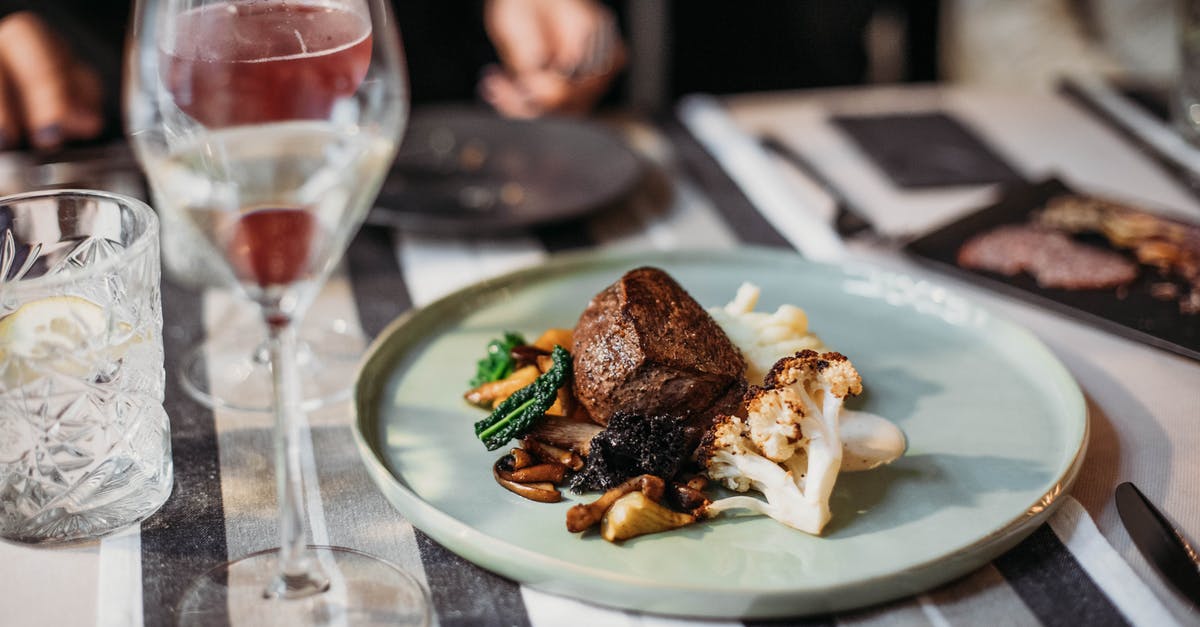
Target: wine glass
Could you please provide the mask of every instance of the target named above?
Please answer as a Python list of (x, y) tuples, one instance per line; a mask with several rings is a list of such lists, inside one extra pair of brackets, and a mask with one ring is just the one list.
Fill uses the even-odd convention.
[[(271, 389), (270, 355), (266, 334), (257, 324), (249, 328), (241, 322), (241, 307), (231, 306), (218, 319), (218, 324), (230, 324), (221, 331), (206, 337), (187, 350), (180, 361), (177, 373), (183, 390), (194, 400), (209, 408), (253, 412), (272, 412), (274, 400)], [(298, 330), (296, 365), (301, 408), (310, 411), (349, 399), (357, 366), (366, 340), (361, 332), (345, 319), (338, 317), (310, 321), (308, 315)]]
[(274, 394), (276, 475), (279, 506), (279, 548), (256, 553), (215, 568), (194, 582), (179, 605), (181, 623), (205, 624), (222, 621), (232, 609), (283, 624), (375, 623), (408, 624), (428, 622), (428, 603), (422, 586), (396, 567), (355, 550), (307, 545), (300, 447), (305, 417), (298, 401), (295, 327), (362, 221), (393, 158), (407, 113), (407, 89), (398, 37), (387, 0), (137, 0), (128, 53), (125, 104), (127, 130), (162, 213), (172, 216), (171, 227), (202, 243), (210, 270), (259, 307), (267, 332)]
[[(254, 412), (272, 412), (273, 406), (267, 337), (256, 316), (234, 298), (222, 298), (213, 323), (215, 330), (185, 351), (173, 376), (177, 376), (183, 390), (194, 400), (209, 408)], [(361, 331), (339, 313), (315, 316), (310, 312), (297, 328), (297, 367), (302, 408), (309, 411), (349, 398), (356, 370), (366, 340)], [(219, 273), (213, 271), (204, 250), (205, 243), (189, 237), (187, 224), (167, 213), (161, 216), (164, 231), (163, 269), (175, 282), (197, 289), (226, 287)]]

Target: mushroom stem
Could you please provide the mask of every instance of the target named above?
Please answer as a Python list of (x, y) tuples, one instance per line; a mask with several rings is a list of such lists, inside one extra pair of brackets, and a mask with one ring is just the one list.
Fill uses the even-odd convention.
[(535, 456), (545, 462), (552, 462), (561, 464), (572, 470), (577, 471), (583, 468), (584, 463), (581, 457), (574, 452), (544, 443), (527, 435), (522, 441), (523, 447)]
[(569, 509), (567, 513), (566, 524), (569, 532), (581, 532), (600, 522), (605, 512), (619, 499), (628, 493), (640, 490), (649, 499), (656, 502), (661, 500), (665, 487), (664, 481), (657, 476), (645, 474), (628, 480), (618, 486), (607, 491), (594, 502), (587, 504), (578, 504)]
[(553, 484), (560, 484), (564, 478), (566, 467), (557, 463), (545, 463), (521, 468), (510, 471), (505, 470), (498, 465), (496, 469), (497, 476), (505, 480), (520, 483), (526, 483), (547, 482)]
[(673, 483), (671, 495), (675, 504), (687, 511), (693, 512), (699, 509), (705, 508), (712, 501), (701, 491), (692, 487), (687, 484)]
[(600, 425), (590, 422), (584, 422), (566, 418), (552, 416), (537, 423), (530, 433), (537, 440), (548, 443), (557, 447), (573, 451), (582, 456), (587, 456), (592, 438), (603, 429)]
[(494, 477), (498, 484), (511, 492), (528, 499), (540, 502), (553, 503), (561, 500), (561, 494), (552, 483), (521, 483), (503, 478), (498, 463), (493, 468)]
[[(503, 470), (510, 470), (514, 471), (523, 469), (534, 465), (534, 458), (527, 452), (520, 448), (515, 448), (510, 450), (511, 460), (511, 464), (501, 463), (500, 468)], [(503, 458), (501, 461), (504, 462)]]

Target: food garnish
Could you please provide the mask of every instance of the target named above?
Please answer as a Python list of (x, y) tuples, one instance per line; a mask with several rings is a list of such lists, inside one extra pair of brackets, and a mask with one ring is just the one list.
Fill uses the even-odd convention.
[(632, 478), (609, 490), (592, 503), (575, 505), (567, 511), (566, 524), (568, 531), (576, 533), (585, 531), (599, 523), (602, 537), (612, 543), (642, 535), (675, 529), (695, 522), (697, 517), (692, 514), (674, 511), (660, 503), (666, 493), (665, 483), (660, 477), (646, 474)]
[(573, 475), (570, 481), (571, 489), (577, 493), (593, 490), (605, 490), (616, 486), (630, 477), (648, 473), (669, 481), (678, 474), (691, 451), (685, 421), (681, 418), (668, 415), (645, 417), (625, 412), (617, 412), (610, 419), (606, 428), (592, 438), (586, 462), (582, 471)]
[(741, 508), (764, 514), (788, 526), (818, 535), (830, 518), (829, 500), (841, 466), (843, 450), (839, 429), (839, 416), (845, 398), (862, 392), (861, 378), (849, 360), (841, 354), (802, 351), (791, 357), (782, 359), (772, 368), (762, 386), (747, 393), (747, 417), (743, 419), (733, 415), (720, 416), (701, 444), (697, 454), (709, 477), (738, 492), (759, 491), (765, 496), (766, 502), (747, 496), (734, 496), (712, 501), (703, 512), (710, 517), (730, 509)]
[(583, 457), (573, 451), (557, 447), (534, 438), (527, 434), (522, 440), (522, 447), (543, 461), (558, 463), (573, 471), (580, 471), (584, 465)]
[(542, 351), (543, 354), (548, 356), (556, 345), (561, 346), (569, 352), (573, 351), (573, 329), (551, 328), (543, 332), (531, 346), (535, 349)]
[(601, 536), (612, 543), (642, 535), (672, 530), (694, 523), (698, 519), (691, 514), (676, 512), (650, 499), (642, 492), (632, 492), (619, 498), (604, 514), (601, 523)]
[(553, 462), (549, 462), (509, 471), (497, 466), (498, 473), (501, 478), (519, 483), (534, 483), (547, 482), (556, 485), (562, 482), (566, 471), (565, 466)]
[(711, 501), (703, 491), (707, 484), (703, 477), (697, 477), (687, 483), (673, 482), (668, 493), (672, 504), (682, 511), (693, 512), (706, 508)]
[(552, 351), (553, 365), (548, 371), (540, 375), (530, 384), (516, 391), (497, 406), (488, 417), (475, 423), (474, 428), (476, 436), (484, 443), (488, 450), (496, 450), (511, 440), (528, 432), (557, 400), (559, 389), (570, 380), (572, 366), (571, 354), (557, 344)]
[(498, 484), (515, 494), (534, 501), (549, 503), (561, 501), (561, 494), (553, 484), (547, 482), (539, 483), (520, 483), (505, 479), (500, 476), (498, 471), (494, 467), (494, 475)]
[(665, 482), (660, 478), (653, 475), (642, 475), (630, 479), (608, 490), (594, 502), (586, 504), (578, 504), (569, 509), (566, 516), (566, 524), (568, 531), (575, 533), (584, 531), (600, 522), (604, 514), (618, 499), (634, 491), (640, 491), (653, 501), (661, 500), (665, 490)]
[(733, 300), (722, 307), (709, 307), (708, 312), (746, 359), (746, 380), (752, 382), (761, 381), (779, 358), (807, 349), (821, 351), (829, 350), (820, 339), (808, 329), (808, 317), (803, 309), (791, 304), (782, 304), (772, 313), (755, 311), (761, 291), (757, 285), (747, 282), (739, 287)]
[(504, 378), (484, 383), (470, 390), (463, 397), (469, 402), (480, 407), (493, 408), (506, 398), (518, 390), (532, 383), (542, 373), (535, 364), (522, 367), (519, 367)]
[(537, 440), (559, 448), (566, 449), (585, 457), (589, 455), (591, 440), (604, 428), (595, 423), (553, 416), (549, 416), (544, 420), (538, 422), (528, 434)]
[(551, 503), (561, 501), (561, 495), (556, 486), (562, 482), (566, 469), (563, 465), (555, 463), (534, 464), (533, 458), (525, 451), (518, 448), (497, 460), (493, 467), (493, 475), (499, 485), (516, 494), (534, 501)]
[[(896, 459), (905, 449), (903, 433), (885, 418), (842, 408), (845, 398), (862, 393), (861, 377), (848, 359), (840, 353), (811, 350), (825, 346), (809, 331), (805, 312), (795, 305), (782, 305), (773, 313), (754, 311), (760, 289), (746, 282), (727, 306), (706, 311), (666, 273), (654, 268), (637, 268), (592, 298), (575, 329), (549, 329), (529, 345), (513, 332), (493, 344), (513, 362), (506, 376), (478, 384), (464, 396), (470, 403), (493, 409), (487, 418), (475, 423), (475, 434), (491, 451), (520, 436), (522, 445), (493, 464), (494, 479), (507, 490), (538, 502), (560, 502), (559, 486), (567, 482), (575, 493), (607, 490), (593, 502), (573, 506), (566, 511), (567, 530), (578, 534), (599, 525), (601, 537), (613, 542), (681, 527), (732, 509), (748, 509), (802, 531), (819, 535), (830, 519), (829, 499), (839, 471), (867, 470)], [(710, 481), (738, 492), (759, 491), (766, 500), (744, 494), (718, 498), (705, 493)], [(480, 362), (480, 371), (499, 372), (493, 362)]]
[(14, 311), (0, 318), (0, 362), (8, 361), (7, 367), (0, 376), (0, 384), (14, 389), (40, 379), (48, 373), (60, 373), (83, 378), (106, 364), (120, 359), (139, 338), (134, 335), (121, 342), (105, 334), (132, 335), (128, 323), (117, 323), (110, 329), (104, 309), (92, 301), (76, 296), (51, 296), (26, 302)]
[(510, 332), (505, 332), (501, 338), (494, 339), (487, 345), (485, 357), (477, 362), (476, 374), (471, 380), (469, 385), (474, 388), (489, 382), (498, 381), (509, 376), (516, 369), (516, 361), (511, 355), (512, 349), (525, 344), (525, 339), (520, 333)]

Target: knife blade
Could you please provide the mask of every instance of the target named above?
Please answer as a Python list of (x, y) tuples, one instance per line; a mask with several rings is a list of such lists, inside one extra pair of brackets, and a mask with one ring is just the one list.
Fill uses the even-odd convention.
[(811, 180), (827, 195), (833, 200), (835, 206), (834, 229), (841, 238), (849, 238), (865, 232), (873, 232), (874, 225), (864, 216), (864, 212), (851, 201), (824, 174), (805, 157), (778, 138), (771, 135), (763, 135), (758, 139), (764, 148), (782, 158)]
[(1184, 596), (1200, 608), (1200, 567), (1197, 563), (1195, 553), (1187, 542), (1158, 509), (1129, 481), (1116, 486), (1115, 497), (1118, 512), (1123, 524), (1141, 553), (1154, 568)]

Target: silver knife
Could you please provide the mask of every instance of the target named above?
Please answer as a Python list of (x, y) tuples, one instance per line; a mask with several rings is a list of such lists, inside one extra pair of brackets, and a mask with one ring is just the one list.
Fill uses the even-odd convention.
[(1119, 516), (1138, 549), (1150, 564), (1185, 597), (1200, 608), (1200, 568), (1195, 551), (1157, 508), (1131, 482), (1124, 482), (1116, 487), (1115, 498)]
[(773, 135), (762, 135), (759, 139), (761, 145), (769, 151), (784, 159), (822, 189), (834, 202), (835, 212), (833, 226), (838, 235), (843, 238), (849, 238), (864, 232), (874, 232), (873, 224), (865, 216), (864, 212), (841, 192), (822, 171), (801, 154)]

